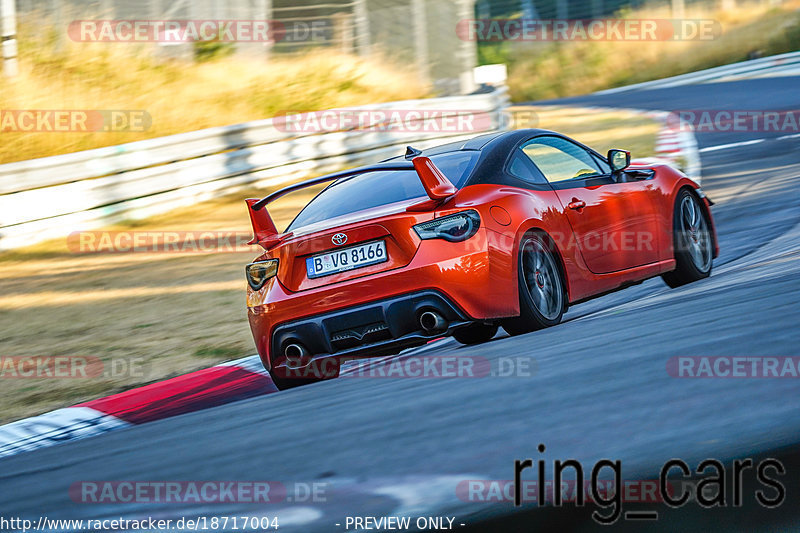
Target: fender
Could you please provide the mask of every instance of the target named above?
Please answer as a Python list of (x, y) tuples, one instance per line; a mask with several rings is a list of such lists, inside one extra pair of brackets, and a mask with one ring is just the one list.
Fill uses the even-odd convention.
[[(706, 195), (699, 184), (693, 180), (669, 167), (664, 167), (669, 169), (673, 175), (677, 175), (677, 178), (673, 184), (669, 197), (668, 209), (670, 233), (672, 230), (672, 219), (674, 215), (674, 209), (675, 201), (679, 192), (683, 189), (687, 189), (696, 197), (708, 220), (714, 247), (713, 258), (717, 258), (719, 254), (719, 245), (715, 222), (711, 208), (715, 204)], [(671, 258), (674, 251), (674, 244), (671, 237), (669, 240), (669, 257)]]

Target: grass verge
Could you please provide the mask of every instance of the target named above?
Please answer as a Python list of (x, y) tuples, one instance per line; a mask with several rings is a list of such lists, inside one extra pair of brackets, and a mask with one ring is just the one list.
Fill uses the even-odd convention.
[[(751, 57), (772, 55), (800, 49), (800, 1), (790, 0), (779, 6), (771, 6), (766, 3), (749, 3), (726, 9), (687, 6), (684, 18), (719, 21), (722, 33), (714, 40), (652, 41), (583, 41), (544, 43), (488, 43), (480, 45), (482, 62), (503, 62), (509, 65), (509, 85), (512, 101), (521, 102), (587, 94), (595, 91), (682, 74), (746, 60)], [(616, 18), (643, 19), (672, 19), (670, 11), (666, 8), (647, 8), (619, 13)]]
[(84, 150), (200, 129), (272, 117), (288, 111), (309, 111), (423, 97), (428, 95), (427, 89), (417, 81), (416, 75), (378, 57), (363, 58), (322, 50), (312, 51), (300, 56), (274, 56), (268, 61), (229, 56), (196, 63), (159, 59), (120, 43), (71, 43), (60, 49), (29, 26), (23, 24), (20, 30), (19, 75), (11, 80), (4, 80), (0, 97), (0, 110), (139, 110), (148, 113), (152, 123), (146, 131), (89, 132), (15, 131), (16, 122), (0, 124), (0, 163)]

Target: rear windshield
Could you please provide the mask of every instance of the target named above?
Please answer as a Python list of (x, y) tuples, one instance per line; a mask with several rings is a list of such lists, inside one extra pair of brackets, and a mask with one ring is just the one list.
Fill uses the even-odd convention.
[[(392, 203), (419, 197), (426, 197), (426, 193), (416, 172), (412, 170), (404, 171), (393, 170), (368, 172), (337, 181), (317, 195), (297, 216), (287, 229), (287, 231), (325, 220)], [(431, 156), (431, 160), (457, 188), (461, 188), (469, 175), (478, 157), (478, 151), (457, 151)]]

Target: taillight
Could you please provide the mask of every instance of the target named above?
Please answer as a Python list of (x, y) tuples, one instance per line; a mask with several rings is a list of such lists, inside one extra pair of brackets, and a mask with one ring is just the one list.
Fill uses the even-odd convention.
[(464, 241), (474, 235), (478, 230), (480, 226), (480, 216), (478, 212), (474, 210), (469, 210), (441, 217), (413, 226), (414, 230), (421, 239), (435, 239), (439, 238), (452, 242)]
[(262, 288), (266, 282), (268, 280), (276, 275), (278, 266), (278, 259), (271, 259), (252, 263), (247, 265), (245, 270), (248, 283), (251, 288), (256, 291)]

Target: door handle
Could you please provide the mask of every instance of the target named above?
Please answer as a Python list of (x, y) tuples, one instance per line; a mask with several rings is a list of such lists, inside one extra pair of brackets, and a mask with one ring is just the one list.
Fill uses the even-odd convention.
[(582, 209), (586, 207), (586, 203), (583, 201), (573, 197), (572, 202), (568, 204), (568, 208), (571, 209), (580, 211)]

